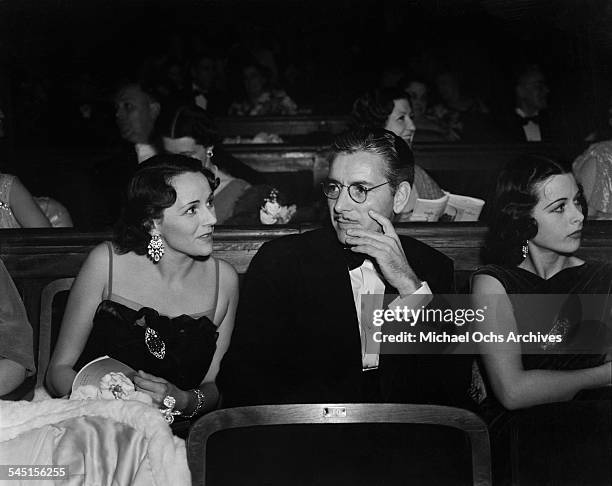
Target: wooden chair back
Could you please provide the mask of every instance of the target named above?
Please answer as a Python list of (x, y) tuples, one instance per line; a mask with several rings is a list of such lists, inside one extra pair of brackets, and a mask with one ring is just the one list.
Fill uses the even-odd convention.
[(194, 486), (204, 486), (206, 481), (206, 456), (208, 439), (217, 432), (230, 429), (254, 427), (258, 426), (324, 424), (419, 424), (440, 425), (455, 428), (464, 432), (468, 438), (471, 446), (473, 485), (483, 486), (491, 484), (491, 458), (489, 436), (486, 424), (476, 415), (464, 409), (434, 405), (394, 404), (347, 403), (343, 404), (300, 404), (251, 406), (217, 410), (201, 417), (191, 428), (187, 443), (188, 460)]

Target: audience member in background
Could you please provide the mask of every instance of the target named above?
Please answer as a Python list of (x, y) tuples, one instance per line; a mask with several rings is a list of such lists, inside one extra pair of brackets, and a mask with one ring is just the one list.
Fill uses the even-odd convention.
[(46, 227), (50, 227), (51, 223), (48, 218), (24, 185), (20, 181), (16, 176), (0, 173), (0, 229), (19, 228)]
[(117, 125), (122, 139), (132, 144), (138, 163), (142, 163), (157, 152), (156, 141), (155, 124), (160, 114), (161, 106), (155, 94), (142, 83), (127, 83), (120, 87), (115, 98), (115, 112)]
[[(216, 174), (220, 181), (219, 187), (215, 191), (215, 207), (218, 224), (224, 224), (234, 216), (247, 211), (252, 212), (256, 224), (259, 211), (259, 207), (244, 208), (239, 202), (252, 187), (263, 182), (262, 175), (222, 150), (219, 143), (219, 134), (212, 120), (203, 109), (193, 106), (184, 106), (178, 108), (172, 116), (168, 117), (166, 126), (162, 127), (163, 143), (164, 149), (170, 153), (186, 155), (200, 160), (203, 166)], [(259, 199), (260, 204), (263, 200), (263, 194)], [(270, 192), (269, 188), (264, 191)]]
[(429, 98), (429, 91), (428, 84), (421, 78), (414, 76), (407, 76), (400, 83), (401, 88), (406, 92), (410, 101), (414, 113), (413, 121), (416, 128), (416, 132), (414, 138), (415, 142), (448, 141), (458, 141), (459, 137), (450, 126), (446, 127), (442, 124), (441, 120), (434, 116), (428, 106)]
[(26, 312), (18, 292), (2, 260), (0, 260), (0, 397), (12, 392), (23, 382), (26, 377), (32, 375), (35, 371), (33, 352), (33, 342), (32, 329), (29, 323)]
[(285, 91), (273, 88), (270, 84), (270, 77), (266, 68), (256, 63), (249, 63), (244, 65), (242, 71), (244, 88), (246, 97), (242, 102), (233, 102), (229, 109), (229, 115), (245, 116), (243, 115), (254, 116), (293, 115), (297, 113), (297, 106), (293, 100), (289, 97)]
[[(407, 94), (399, 90), (393, 89), (389, 90), (374, 90), (363, 95), (354, 102), (351, 117), (353, 126), (367, 126), (383, 128), (388, 130), (401, 137), (411, 148), (416, 129), (412, 119), (413, 111)], [(445, 194), (438, 185), (419, 165), (415, 164), (414, 182), (410, 196), (410, 200), (402, 214), (407, 214), (413, 210), (417, 198), (428, 199), (436, 199), (441, 197)]]
[(437, 91), (443, 102), (434, 106), (432, 112), (434, 117), (438, 119), (441, 125), (447, 127), (459, 136), (460, 140), (464, 142), (484, 142), (496, 137), (495, 131), (491, 125), (488, 108), (482, 100), (468, 91), (464, 77), (459, 72), (445, 71), (438, 74), (435, 79)]
[(174, 99), (183, 97), (188, 88), (188, 76), (185, 67), (185, 63), (179, 58), (172, 56), (164, 58), (157, 69), (156, 78), (156, 90), (164, 100), (169, 99)]
[(115, 105), (115, 116), (119, 133), (125, 144), (121, 146), (108, 158), (95, 165), (92, 175), (93, 206), (91, 218), (95, 227), (108, 227), (113, 225), (118, 219), (125, 196), (128, 181), (140, 163), (155, 155), (160, 150), (160, 143), (155, 126), (161, 112), (161, 105), (152, 89), (145, 82), (128, 82), (121, 85), (117, 91), (114, 99)]
[(102, 243), (93, 250), (84, 264), (71, 290), (59, 337), (49, 368), (47, 382), (55, 395), (69, 394), (76, 371), (93, 359), (107, 354), (139, 371), (134, 381), (139, 390), (150, 394), (154, 405), (159, 406), (169, 396), (176, 400), (176, 409), (191, 418), (215, 407), (218, 399), (215, 377), (231, 336), (238, 293), (237, 273), (229, 264), (211, 257), (213, 245), (212, 236), (216, 220), (213, 198), (216, 180), (213, 174), (193, 158), (177, 155), (158, 155), (141, 165), (131, 179), (126, 205), (113, 242)]
[[(485, 344), (481, 347), (485, 386), (476, 379), (475, 395), (480, 403), (483, 416), (489, 422), (494, 446), (499, 447), (511, 428), (518, 427), (521, 447), (519, 464), (530, 477), (526, 484), (610, 484), (611, 434), (610, 388), (602, 393), (605, 400), (592, 402), (576, 400), (569, 403), (556, 403), (589, 396), (588, 390), (610, 385), (612, 378), (611, 356), (612, 330), (606, 302), (612, 290), (612, 267), (610, 263), (585, 261), (573, 255), (579, 248), (586, 209), (582, 193), (572, 174), (556, 162), (543, 157), (526, 156), (503, 171), (499, 178), (487, 249), (490, 257), (497, 263), (480, 268), (472, 278), (472, 291), (477, 308), (488, 308), (487, 317), (480, 326), (495, 335), (503, 336), (506, 342)], [(580, 296), (552, 306), (549, 300), (542, 301), (539, 309), (536, 302), (515, 294), (603, 294), (601, 301), (580, 309)], [(561, 343), (527, 344), (509, 340), (510, 333), (525, 335), (530, 333), (561, 337)], [(496, 451), (502, 463), (508, 464), (508, 455), (501, 449)], [(590, 320), (589, 314), (605, 321)]]
[(582, 154), (573, 162), (572, 169), (578, 183), (581, 184), (588, 207), (588, 215), (590, 219), (612, 219), (612, 140), (608, 140), (590, 145), (586, 151)]
[(538, 65), (531, 64), (520, 67), (517, 71), (514, 89), (515, 105), (512, 112), (507, 114), (499, 120), (500, 127), (504, 132), (506, 137), (513, 141), (539, 142), (554, 139), (556, 135), (551, 125), (551, 121), (548, 111), (548, 96), (550, 91), (543, 73)]
[(191, 67), (192, 85), (191, 102), (197, 106), (205, 110), (212, 116), (225, 115), (227, 112), (229, 104), (228, 94), (218, 89), (216, 85), (217, 77), (217, 58), (210, 52), (202, 52), (193, 58)]

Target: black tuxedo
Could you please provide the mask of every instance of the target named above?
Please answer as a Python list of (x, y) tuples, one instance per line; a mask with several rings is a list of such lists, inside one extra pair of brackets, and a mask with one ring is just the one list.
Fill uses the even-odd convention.
[[(348, 269), (342, 248), (332, 228), (328, 227), (307, 233), (283, 237), (263, 245), (251, 263), (242, 288), (231, 345), (223, 360), (217, 382), (221, 392), (224, 406), (284, 403), (350, 402), (371, 401), (364, 393), (364, 375), (376, 372), (380, 401), (455, 404), (461, 402), (467, 391), (470, 377), (468, 360), (445, 356), (406, 356), (381, 354), (378, 372), (362, 371), (360, 334)], [(401, 237), (402, 244), (410, 264), (419, 278), (427, 281), (434, 294), (454, 292), (453, 262), (443, 254), (412, 238)]]
[[(498, 124), (506, 139), (513, 142), (527, 142), (526, 134), (522, 126), (530, 120), (522, 117), (513, 110), (498, 119)], [(554, 123), (553, 119), (548, 111), (544, 110), (536, 117), (532, 121), (539, 125), (542, 142), (546, 142), (558, 140), (561, 135), (561, 128)]]

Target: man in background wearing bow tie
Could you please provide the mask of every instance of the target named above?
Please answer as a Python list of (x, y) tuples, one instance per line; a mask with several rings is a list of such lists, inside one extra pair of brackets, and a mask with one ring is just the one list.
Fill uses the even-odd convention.
[(466, 394), (470, 377), (469, 361), (455, 356), (394, 355), (384, 354), (366, 338), (371, 322), (362, 322), (361, 301), (365, 294), (379, 294), (382, 306), (382, 294), (400, 294), (386, 308), (394, 308), (408, 298), (419, 307), (429, 305), (433, 294), (448, 294), (454, 291), (453, 261), (440, 252), (410, 237), (398, 236), (390, 220), (403, 209), (409, 198), (414, 178), (414, 160), (412, 152), (402, 139), (385, 130), (373, 128), (353, 131), (339, 136), (332, 146), (329, 177), (322, 187), (327, 199), (331, 224), (311, 232), (283, 237), (264, 244), (253, 259), (244, 281), (231, 345), (223, 361), (217, 381), (226, 407), (258, 404), (340, 402), (386, 402), (460, 404)]
[(539, 66), (532, 64), (524, 66), (517, 71), (515, 90), (515, 105), (514, 110), (507, 118), (500, 121), (501, 126), (508, 137), (513, 141), (519, 141), (536, 142), (549, 141), (557, 137), (555, 131), (551, 126), (550, 116), (547, 110), (549, 89), (544, 76)]

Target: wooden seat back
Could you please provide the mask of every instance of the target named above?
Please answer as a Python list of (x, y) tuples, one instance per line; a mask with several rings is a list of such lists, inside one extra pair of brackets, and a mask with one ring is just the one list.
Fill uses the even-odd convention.
[[(59, 322), (53, 322), (53, 315), (58, 320), (57, 312), (53, 314), (54, 297), (69, 288), (71, 279), (75, 277), (88, 254), (95, 245), (112, 238), (111, 232), (97, 232), (83, 233), (68, 229), (52, 229), (38, 230), (0, 230), (0, 256), (14, 280), (21, 295), (34, 331), (34, 349), (39, 367), (47, 365)], [(409, 235), (441, 251), (454, 260), (456, 289), (467, 292), (470, 274), (483, 264), (482, 254), (487, 228), (483, 223), (410, 223), (396, 226), (398, 234)], [(314, 229), (310, 224), (301, 226), (236, 228), (220, 227), (215, 231), (214, 256), (227, 261), (235, 267), (239, 274), (245, 273), (252, 258), (264, 242), (286, 235), (297, 234)], [(612, 261), (612, 221), (593, 221), (585, 225), (583, 243), (577, 255), (587, 259)]]
[[(206, 481), (206, 456), (208, 439), (215, 433), (229, 429), (285, 425), (366, 424), (418, 424), (441, 425), (458, 429), (466, 433), (471, 446), (472, 480), (474, 485), (484, 486), (491, 484), (491, 456), (488, 429), (486, 425), (478, 416), (464, 409), (432, 405), (381, 404), (349, 403), (345, 404), (310, 404), (266, 405), (217, 410), (205, 415), (198, 420), (190, 430), (187, 444), (188, 460), (194, 486), (204, 486)], [(380, 478), (384, 478), (385, 471), (380, 471)], [(406, 463), (411, 462), (406, 457)]]

